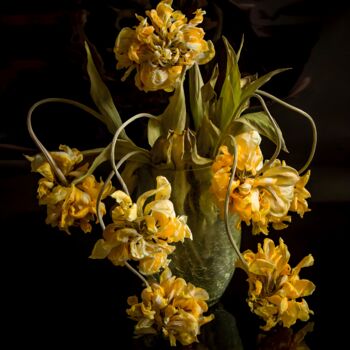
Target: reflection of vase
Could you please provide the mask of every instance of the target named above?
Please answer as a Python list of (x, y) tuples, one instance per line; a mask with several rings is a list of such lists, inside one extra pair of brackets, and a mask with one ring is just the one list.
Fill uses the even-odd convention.
[(193, 346), (193, 350), (200, 350), (204, 349), (211, 350), (243, 350), (242, 340), (241, 340), (236, 321), (235, 317), (231, 313), (224, 309), (222, 305), (219, 303), (209, 309), (207, 313), (213, 313), (215, 317), (215, 322), (211, 322), (205, 325), (201, 331), (199, 338), (200, 343)]
[[(176, 215), (187, 215), (187, 222), (192, 232), (193, 240), (185, 239), (184, 243), (177, 243), (175, 252), (170, 256), (171, 260), (170, 267), (174, 275), (181, 277), (197, 286), (206, 289), (210, 296), (209, 305), (213, 305), (222, 296), (234, 272), (237, 256), (233, 249), (227, 236), (224, 222), (219, 213), (209, 189), (211, 178), (211, 167), (186, 171), (151, 169), (141, 168), (139, 175), (139, 190), (144, 191), (154, 186), (156, 176), (161, 175), (165, 176), (172, 185), (172, 192), (171, 199), (174, 204)], [(229, 215), (229, 223), (235, 240), (240, 246), (241, 232), (237, 227), (238, 216), (234, 215)]]

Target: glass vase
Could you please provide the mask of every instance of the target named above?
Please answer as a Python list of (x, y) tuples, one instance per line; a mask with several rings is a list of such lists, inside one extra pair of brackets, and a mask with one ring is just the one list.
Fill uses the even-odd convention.
[[(237, 256), (226, 233), (222, 210), (220, 212), (210, 188), (212, 173), (210, 167), (190, 170), (177, 170), (161, 169), (145, 166), (139, 170), (138, 183), (138, 194), (154, 187), (156, 176), (165, 176), (171, 184), (172, 188), (171, 199), (174, 204), (174, 208), (177, 215), (186, 215), (188, 224), (192, 232), (193, 240), (187, 239), (182, 243), (176, 243), (176, 250), (170, 256), (171, 262), (169, 266), (174, 274), (199, 287), (206, 289), (209, 295), (209, 305), (215, 304), (225, 291), (234, 273)], [(237, 214), (230, 214), (228, 219), (234, 239), (240, 248), (241, 230), (237, 227), (238, 219)]]

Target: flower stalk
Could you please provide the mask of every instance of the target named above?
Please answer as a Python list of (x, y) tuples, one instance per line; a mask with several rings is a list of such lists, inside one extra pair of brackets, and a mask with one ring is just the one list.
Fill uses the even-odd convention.
[(307, 160), (303, 167), (298, 171), (299, 175), (305, 172), (308, 168), (312, 161), (315, 154), (317, 143), (317, 130), (316, 125), (312, 117), (306, 112), (270, 94), (266, 92), (261, 90), (256, 90), (257, 94), (260, 95), (267, 97), (274, 101), (291, 110), (305, 117), (310, 123), (312, 130), (312, 135), (313, 139), (311, 149)]
[(274, 153), (272, 156), (257, 173), (257, 175), (261, 174), (262, 173), (272, 165), (279, 155), (281, 150), (281, 144), (282, 146), (281, 139), (281, 135), (278, 127), (267, 106), (265, 102), (261, 96), (257, 94), (254, 94), (253, 97), (257, 98), (259, 101), (270, 121), (272, 126), (273, 126), (275, 133), (277, 137), (276, 148)]
[(142, 282), (147, 286), (145, 287), (150, 287), (149, 283), (148, 282), (144, 277), (145, 276), (143, 276), (126, 261), (125, 264), (126, 267), (134, 274), (139, 278), (140, 278)]
[(230, 138), (232, 142), (233, 148), (233, 153), (234, 157), (233, 162), (230, 178), (227, 189), (225, 198), (224, 211), (224, 217), (226, 232), (230, 241), (232, 246), (241, 262), (242, 266), (247, 269), (248, 267), (245, 260), (244, 259), (233, 237), (231, 230), (231, 228), (228, 221), (229, 209), (229, 204), (230, 200), (231, 190), (235, 176), (237, 165), (237, 147), (235, 139), (230, 134)]
[(115, 133), (110, 146), (110, 162), (116, 176), (122, 185), (123, 187), (124, 192), (128, 194), (129, 196), (129, 191), (125, 183), (121, 177), (119, 172), (115, 163), (115, 157), (116, 145), (118, 138), (120, 135), (128, 125), (137, 120), (142, 118), (157, 119), (156, 117), (151, 114), (147, 113), (140, 113), (136, 115), (135, 115), (126, 121), (117, 129), (116, 133)]

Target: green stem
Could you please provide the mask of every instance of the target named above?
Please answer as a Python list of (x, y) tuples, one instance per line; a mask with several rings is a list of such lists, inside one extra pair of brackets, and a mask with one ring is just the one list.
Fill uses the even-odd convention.
[(151, 119), (157, 119), (157, 117), (151, 114), (147, 113), (140, 113), (136, 115), (135, 115), (121, 125), (116, 132), (111, 143), (110, 158), (111, 164), (114, 171), (118, 179), (121, 183), (123, 187), (125, 193), (130, 196), (128, 189), (125, 183), (119, 173), (115, 163), (115, 153), (116, 143), (120, 134), (125, 128), (127, 126), (136, 120), (145, 117)]
[(7, 149), (13, 151), (23, 152), (28, 153), (36, 151), (34, 150), (36, 149), (20, 146), (21, 145), (11, 144), (5, 144), (1, 143), (0, 145), (0, 149)]
[(226, 232), (231, 243), (239, 259), (240, 259), (245, 270), (248, 271), (248, 266), (237, 245), (233, 237), (230, 226), (228, 221), (229, 203), (231, 191), (237, 166), (237, 148), (235, 138), (231, 135), (228, 136), (232, 139), (233, 145), (233, 156), (234, 156), (231, 175), (226, 193), (224, 209), (224, 217)]
[[(98, 194), (97, 200), (96, 203), (96, 209), (98, 220), (103, 231), (105, 230), (105, 226), (100, 209), (100, 206), (103, 193), (106, 189), (107, 185), (112, 179), (114, 175), (114, 171), (111, 171), (107, 178)], [(120, 159), (116, 166), (118, 170), (124, 162), (135, 154), (142, 153), (141, 151), (134, 151), (127, 153), (125, 156)], [(121, 177), (123, 183), (125, 187), (126, 187), (125, 183)]]
[(105, 148), (96, 148), (94, 149), (93, 149), (81, 151), (81, 154), (84, 156), (94, 156), (101, 153), (104, 149)]
[(146, 279), (135, 269), (126, 261), (124, 262), (126, 267), (138, 277), (143, 281), (144, 284), (145, 282), (146, 287), (150, 287), (150, 286)]
[(68, 182), (61, 170), (57, 165), (51, 155), (37, 137), (34, 132), (32, 126), (31, 117), (32, 119), (32, 114), (36, 108), (44, 104), (51, 103), (62, 103), (74, 106), (81, 109), (95, 117), (104, 123), (104, 118), (102, 115), (91, 108), (79, 102), (72, 100), (64, 98), (47, 98), (39, 101), (34, 104), (30, 109), (28, 113), (27, 120), (27, 127), (30, 135), (34, 142), (40, 150), (46, 159), (59, 180), (63, 185), (67, 185)]
[(100, 208), (103, 192), (104, 192), (106, 188), (108, 183), (110, 182), (114, 175), (114, 171), (111, 171), (107, 178), (98, 194), (96, 204), (96, 211), (99, 223), (102, 230), (103, 231), (105, 230), (105, 226)]
[(269, 168), (272, 163), (276, 160), (281, 150), (282, 145), (280, 132), (277, 125), (268, 108), (264, 100), (260, 95), (254, 94), (253, 97), (257, 98), (262, 106), (266, 114), (270, 120), (273, 126), (275, 133), (277, 137), (277, 143), (275, 151), (271, 158), (267, 161), (263, 167), (257, 172), (256, 176), (262, 173), (267, 169)]
[(67, 186), (68, 182), (65, 176), (54, 160), (51, 155), (40, 141), (34, 132), (33, 128), (32, 127), (32, 115), (35, 109), (40, 106), (46, 103), (53, 102), (57, 102), (56, 99), (44, 99), (37, 102), (29, 109), (27, 117), (27, 126), (30, 136), (34, 142), (40, 150), (54, 172), (58, 179), (60, 183), (64, 185), (65, 186)]
[(313, 137), (313, 141), (309, 156), (305, 164), (297, 173), (302, 174), (309, 166), (314, 156), (317, 144), (317, 129), (315, 123), (313, 119), (309, 114), (302, 110), (276, 97), (266, 92), (261, 90), (256, 90), (257, 94), (267, 97), (276, 102), (289, 109), (302, 115), (306, 118), (307, 118), (310, 123), (311, 124)]

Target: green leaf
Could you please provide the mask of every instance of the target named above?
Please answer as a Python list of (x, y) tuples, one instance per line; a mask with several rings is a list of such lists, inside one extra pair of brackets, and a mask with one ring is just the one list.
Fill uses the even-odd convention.
[(190, 104), (195, 130), (198, 130), (199, 126), (200, 126), (203, 115), (203, 104), (201, 90), (204, 84), (201, 73), (199, 67), (196, 62), (189, 71), (189, 84)]
[(175, 131), (178, 134), (182, 134), (186, 126), (186, 107), (184, 89), (183, 87), (185, 75), (185, 71), (184, 70), (181, 80), (177, 86), (173, 95), (169, 99), (169, 103), (165, 110), (159, 117), (162, 125), (163, 131), (163, 135), (167, 135), (168, 131), (171, 130)]
[(153, 147), (154, 144), (159, 137), (163, 135), (162, 130), (162, 126), (160, 120), (156, 119), (149, 119), (148, 124), (147, 130), (148, 142), (151, 147)]
[(190, 192), (191, 186), (188, 181), (186, 175), (186, 171), (175, 171), (174, 174), (174, 178), (172, 182), (172, 187), (177, 189), (176, 190), (172, 192), (171, 199), (174, 205), (175, 210), (177, 215), (182, 215), (186, 213), (185, 208), (185, 201), (188, 194)]
[[(116, 145), (116, 151), (115, 156), (116, 160), (120, 159), (128, 153), (134, 151), (140, 151), (140, 153), (133, 156), (132, 160), (137, 162), (149, 164), (150, 162), (150, 152), (133, 144), (128, 141), (124, 140), (118, 139)], [(110, 160), (110, 154), (111, 150), (110, 147), (110, 143), (108, 146), (102, 149), (102, 150), (94, 160), (88, 170), (86, 174), (72, 182), (74, 184), (78, 183), (82, 181), (87, 177), (93, 174), (97, 167), (103, 163)]]
[(244, 35), (243, 33), (239, 49), (237, 53), (237, 62), (239, 61), (241, 53), (244, 43)]
[[(107, 87), (104, 83), (96, 68), (88, 45), (85, 40), (85, 48), (87, 55), (87, 70), (90, 80), (91, 84), (90, 93), (93, 100), (100, 111), (104, 117), (104, 121), (107, 126), (109, 131), (114, 134), (118, 128), (122, 125), (122, 121), (120, 116), (115, 106), (111, 95)], [(121, 134), (121, 138), (128, 139), (124, 130)]]
[(236, 54), (232, 47), (229, 43), (227, 39), (223, 35), (223, 39), (227, 54), (226, 76), (221, 90), (220, 97), (221, 101), (220, 116), (220, 125), (222, 129), (229, 124), (236, 110), (240, 104), (241, 98), (241, 92), (240, 81), (241, 77), (238, 65), (238, 59)]
[(71, 183), (75, 184), (79, 183), (82, 181), (87, 177), (93, 174), (93, 173), (99, 165), (100, 165), (104, 162), (110, 159), (110, 145), (108, 145), (108, 146), (104, 148), (102, 152), (96, 157), (91, 165), (88, 170), (87, 173), (82, 176), (83, 177), (78, 178)]
[(198, 149), (200, 153), (200, 154), (204, 155), (209, 156), (212, 154), (214, 147), (218, 141), (218, 140), (220, 136), (220, 129), (216, 127), (214, 123), (206, 116), (203, 119), (201, 126), (197, 134), (198, 145)]
[(118, 139), (116, 144), (115, 155), (116, 160), (120, 159), (127, 154), (134, 151), (139, 151), (140, 153), (134, 155), (130, 160), (134, 161), (146, 164), (151, 163), (151, 158), (150, 153), (149, 151), (145, 149), (135, 145), (126, 140)]
[(86, 175), (87, 176), (92, 175), (93, 173), (99, 165), (106, 161), (110, 159), (110, 146), (107, 146), (95, 159), (89, 169)]
[(215, 86), (219, 75), (219, 69), (217, 64), (216, 64), (212, 72), (212, 74), (209, 80), (202, 86), (201, 90), (201, 94), (203, 103), (205, 106), (205, 112), (208, 113), (210, 109), (209, 104), (209, 102), (216, 98)]
[(266, 83), (274, 76), (278, 74), (291, 69), (292, 68), (281, 68), (283, 69), (278, 69), (270, 72), (255, 80), (245, 85), (242, 90), (241, 101), (244, 102), (252, 96), (256, 91), (258, 89)]
[(198, 154), (196, 137), (190, 130), (187, 134), (188, 143), (185, 143), (188, 145), (188, 149), (186, 151), (191, 153), (191, 163), (202, 166), (210, 164), (212, 161), (211, 159), (203, 157)]
[(276, 122), (277, 130), (278, 134), (277, 135), (273, 125), (271, 121), (265, 112), (257, 112), (253, 113), (245, 114), (238, 119), (235, 120), (235, 122), (242, 123), (257, 131), (261, 135), (265, 136), (270, 140), (277, 145), (278, 136), (281, 140), (281, 147), (284, 151), (288, 153), (288, 149), (287, 148), (281, 130)]
[(137, 173), (138, 169), (142, 168), (143, 164), (139, 162), (135, 162), (132, 160), (128, 160), (125, 164), (125, 166), (122, 172), (121, 171), (121, 176), (123, 179), (130, 193), (132, 194), (139, 183), (139, 178)]
[(170, 135), (169, 134), (166, 136), (162, 136), (156, 139), (156, 140), (150, 152), (151, 154), (152, 164), (157, 165), (161, 164), (165, 164), (171, 168), (173, 167), (172, 160), (172, 144)]
[[(219, 143), (220, 145), (224, 139), (226, 141), (228, 135), (236, 136), (243, 133), (248, 132), (253, 128), (251, 125), (244, 121), (240, 121), (241, 118), (238, 119), (234, 120), (233, 120), (229, 126), (227, 132), (224, 134), (222, 134), (220, 139), (218, 140), (220, 141)], [(225, 136), (227, 137), (222, 137)]]
[(102, 152), (104, 148), (97, 148), (93, 149), (83, 150), (80, 152), (82, 153), (84, 157), (95, 156)]

